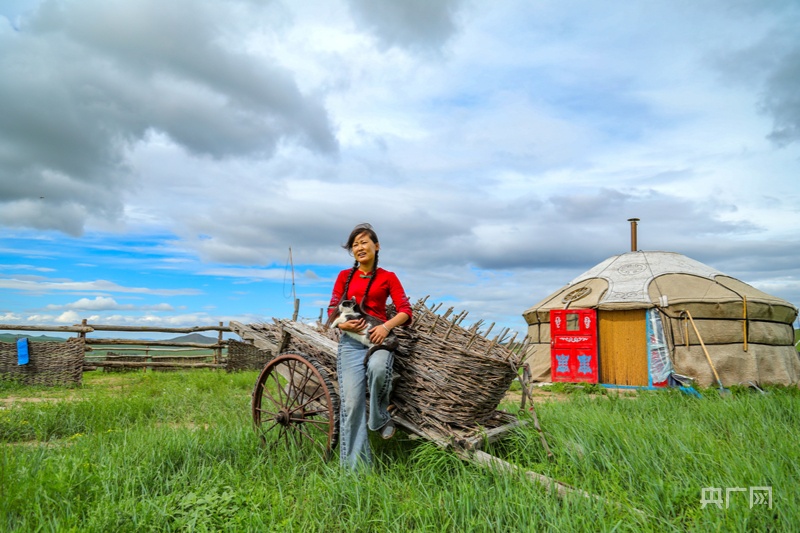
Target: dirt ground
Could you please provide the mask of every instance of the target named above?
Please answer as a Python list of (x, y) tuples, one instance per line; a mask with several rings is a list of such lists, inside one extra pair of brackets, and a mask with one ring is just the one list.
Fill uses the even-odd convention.
[[(545, 389), (538, 386), (532, 386), (530, 389), (531, 401), (535, 404), (543, 403), (551, 401), (564, 401), (574, 395), (566, 392), (557, 392)], [(604, 394), (589, 394), (588, 397), (593, 398), (598, 398), (607, 397), (613, 395), (627, 399), (634, 399), (638, 396), (638, 392), (634, 389), (612, 389), (604, 389)], [(504, 402), (514, 403), (520, 406), (522, 398), (522, 391), (509, 390), (504, 397)]]
[[(543, 403), (551, 401), (564, 401), (571, 395), (561, 392), (555, 392), (547, 390), (543, 390), (539, 387), (531, 387), (531, 392), (530, 390), (531, 398), (527, 401), (531, 401), (535, 404)], [(522, 391), (513, 391), (509, 390), (504, 397), (504, 402), (512, 403), (516, 405), (521, 405), (522, 397)]]
[[(80, 389), (74, 389), (66, 390), (62, 389), (55, 389), (51, 391), (41, 388), (31, 389), (31, 393), (27, 394), (23, 391), (17, 391), (3, 398), (0, 398), (0, 408), (7, 408), (16, 403), (28, 402), (29, 403), (69, 401), (74, 401), (80, 397)], [(115, 376), (104, 376), (101, 387), (105, 390), (123, 390), (126, 383), (125, 379)]]
[(12, 406), (16, 403), (38, 403), (47, 402), (70, 401), (75, 399), (75, 395), (52, 397), (42, 396), (37, 392), (38, 396), (26, 396), (18, 394), (15, 394), (5, 398), (0, 398), (0, 409), (10, 408)]

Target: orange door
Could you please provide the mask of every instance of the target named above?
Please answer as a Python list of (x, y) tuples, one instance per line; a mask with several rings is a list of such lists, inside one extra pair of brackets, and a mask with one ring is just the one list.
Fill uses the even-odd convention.
[(550, 310), (551, 346), (551, 381), (556, 382), (581, 382), (598, 383), (597, 338), (596, 311), (592, 309), (577, 309), (573, 310)]
[(641, 309), (634, 310), (608, 311), (600, 311), (598, 315), (600, 378), (603, 383), (630, 386), (648, 386), (648, 355), (645, 310)]

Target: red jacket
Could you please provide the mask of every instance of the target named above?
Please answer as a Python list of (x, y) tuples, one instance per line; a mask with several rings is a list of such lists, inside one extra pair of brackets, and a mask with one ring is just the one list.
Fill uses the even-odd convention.
[(384, 321), (388, 320), (386, 313), (387, 300), (390, 297), (398, 313), (403, 312), (409, 316), (408, 325), (412, 316), (412, 309), (408, 298), (398, 278), (394, 273), (379, 267), (374, 274), (376, 277), (370, 288), (367, 302), (363, 301), (365, 291), (370, 280), (368, 275), (363, 274), (360, 270), (356, 270), (350, 283), (347, 295), (343, 295), (345, 285), (352, 269), (342, 270), (337, 276), (328, 310), (329, 315), (341, 300), (355, 297), (363, 311)]

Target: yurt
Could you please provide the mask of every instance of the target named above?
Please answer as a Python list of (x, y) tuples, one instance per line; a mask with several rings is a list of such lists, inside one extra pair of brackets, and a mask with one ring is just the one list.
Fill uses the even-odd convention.
[(655, 387), (668, 385), (671, 377), (688, 377), (701, 386), (743, 384), (797, 384), (800, 379), (800, 360), (794, 345), (794, 322), (799, 312), (791, 303), (763, 292), (743, 282), (678, 253), (637, 250), (608, 258), (524, 312), (530, 345), (525, 356), (535, 382), (592, 382), (616, 386)]

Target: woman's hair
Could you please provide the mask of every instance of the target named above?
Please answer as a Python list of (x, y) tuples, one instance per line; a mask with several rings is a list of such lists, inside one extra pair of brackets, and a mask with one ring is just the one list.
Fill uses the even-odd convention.
[[(352, 254), (352, 247), (356, 238), (363, 233), (367, 233), (372, 241), (376, 244), (379, 243), (377, 235), (372, 226), (368, 223), (360, 223), (351, 232), (346, 243), (342, 246)], [(379, 257), (379, 251), (376, 249), (373, 269), (362, 300), (362, 308), (366, 311), (368, 293), (375, 278), (378, 266)], [(346, 298), (350, 283), (359, 266), (357, 259), (350, 272), (343, 291), (342, 298)]]
[(375, 244), (379, 244), (378, 237), (370, 223), (361, 223), (354, 227), (349, 236), (346, 243), (341, 246), (352, 254), (352, 246), (357, 236), (363, 233), (367, 233), (371, 239)]

